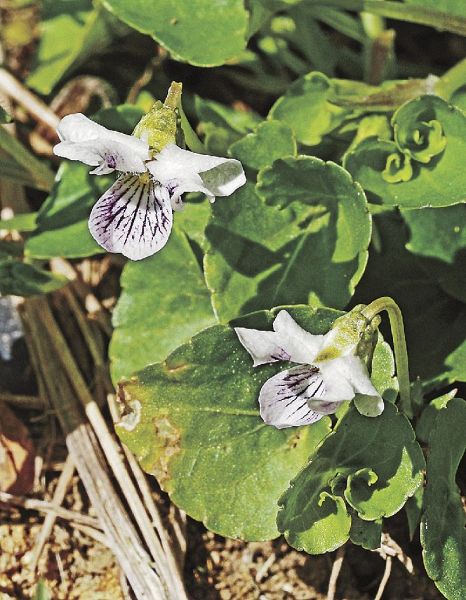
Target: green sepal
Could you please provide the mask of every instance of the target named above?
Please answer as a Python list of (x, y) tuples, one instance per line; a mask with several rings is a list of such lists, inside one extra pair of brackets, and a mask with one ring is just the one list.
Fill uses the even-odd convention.
[(144, 115), (134, 129), (133, 135), (146, 141), (154, 152), (158, 154), (165, 146), (176, 143), (178, 117), (177, 108), (181, 100), (181, 84), (173, 82), (170, 87), (165, 102), (156, 101), (148, 113)]

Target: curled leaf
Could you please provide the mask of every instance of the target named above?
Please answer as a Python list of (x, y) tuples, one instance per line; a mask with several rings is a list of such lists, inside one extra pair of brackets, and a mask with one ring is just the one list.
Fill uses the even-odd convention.
[[(429, 163), (432, 158), (442, 152), (445, 148), (447, 141), (440, 122), (433, 118), (429, 120), (429, 114), (434, 114), (429, 110), (417, 114), (415, 113), (410, 115), (408, 110), (404, 118), (394, 125), (395, 140), (399, 147), (410, 157), (422, 163)], [(410, 104), (414, 108), (416, 104)]]
[(404, 181), (409, 181), (413, 175), (413, 171), (410, 159), (407, 154), (402, 154), (395, 152), (387, 156), (385, 169), (382, 173), (383, 178), (389, 183), (396, 183)]

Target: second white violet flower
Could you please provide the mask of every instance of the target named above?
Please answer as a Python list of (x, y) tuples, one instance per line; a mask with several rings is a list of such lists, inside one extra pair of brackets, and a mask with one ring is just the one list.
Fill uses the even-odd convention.
[(371, 382), (366, 365), (357, 353), (359, 336), (350, 326), (349, 331), (344, 329), (351, 320), (350, 316), (346, 323), (341, 321), (343, 328), (332, 328), (326, 335), (314, 335), (302, 329), (286, 311), (282, 309), (273, 322), (273, 331), (264, 331), (239, 327), (235, 328), (240, 342), (253, 358), (253, 367), (278, 361), (289, 361), (298, 364), (280, 372), (266, 381), (259, 394), (260, 413), (263, 420), (279, 429), (296, 426), (312, 424), (326, 415), (336, 412), (342, 402), (354, 400), (357, 408), (364, 416), (376, 417), (383, 411), (383, 400)]

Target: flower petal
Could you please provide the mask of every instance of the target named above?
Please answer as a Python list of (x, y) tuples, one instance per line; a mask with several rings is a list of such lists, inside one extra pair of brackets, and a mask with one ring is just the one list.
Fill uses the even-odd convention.
[(234, 329), (238, 337), (240, 342), (249, 353), (253, 359), (253, 365), (254, 367), (268, 363), (279, 361), (285, 361), (290, 360), (290, 357), (284, 349), (277, 344), (277, 334), (274, 332), (238, 327)]
[(78, 143), (106, 137), (110, 134), (110, 130), (96, 123), (81, 113), (74, 113), (66, 116), (62, 118), (57, 128), (57, 132), (59, 136), (60, 140), (74, 142)]
[(119, 252), (133, 260), (140, 260), (157, 252), (166, 244), (172, 227), (172, 212), (169, 195), (166, 189), (152, 181), (145, 183), (137, 176), (121, 176), (103, 195), (93, 207), (89, 220), (89, 228), (92, 235), (97, 242), (109, 252)]
[(382, 398), (378, 395), (368, 395), (356, 394), (354, 401), (356, 408), (361, 415), (369, 417), (376, 417), (383, 413), (384, 407), (384, 402)]
[(259, 399), (261, 417), (267, 424), (272, 425), (279, 429), (310, 424), (319, 420), (324, 414), (309, 407), (309, 400), (318, 399), (325, 391), (323, 380), (319, 372), (315, 367), (308, 365), (301, 365), (281, 372), (266, 381), (260, 392)]
[(54, 153), (58, 156), (72, 160), (77, 160), (91, 166), (98, 167), (90, 172), (93, 174), (102, 175), (110, 173), (116, 170), (123, 172), (134, 173), (142, 173), (146, 171), (145, 163), (143, 158), (133, 151), (133, 149), (118, 142), (110, 140), (97, 140), (89, 142), (76, 143), (70, 142), (61, 142), (54, 147)]
[(281, 310), (275, 319), (272, 327), (277, 334), (277, 339), (280, 345), (290, 356), (290, 361), (305, 364), (312, 364), (316, 355), (317, 355), (324, 339), (324, 335), (315, 335), (306, 331), (297, 324), (287, 311)]
[[(362, 398), (356, 404), (359, 411), (367, 416), (376, 416), (383, 411), (383, 400), (374, 387), (371, 381), (366, 367), (362, 360), (357, 356), (346, 356), (335, 359), (316, 363), (324, 379), (325, 391), (323, 399), (330, 402), (338, 402), (349, 401), (355, 398), (356, 394), (360, 394), (366, 397), (366, 401)], [(373, 407), (368, 409), (368, 398), (372, 399)]]
[(324, 400), (331, 402), (341, 402), (353, 400), (355, 393), (354, 387), (351, 382), (351, 377), (349, 371), (349, 366), (346, 361), (347, 357), (341, 357), (336, 359), (318, 362), (316, 364), (320, 371), (324, 380), (325, 389)]
[(124, 172), (144, 172), (146, 168), (144, 162), (149, 159), (149, 147), (147, 143), (133, 136), (110, 130), (92, 121), (83, 115), (79, 113), (64, 117), (59, 124), (57, 131), (62, 141), (54, 147), (54, 153), (59, 156), (73, 160), (78, 160), (92, 166), (99, 166), (92, 173), (101, 175), (117, 170)]
[(199, 154), (184, 150), (173, 144), (169, 144), (147, 166), (153, 177), (163, 185), (173, 187), (175, 196), (179, 197), (183, 192), (200, 191), (208, 196), (212, 200), (217, 196), (229, 196), (238, 188), (247, 183), (241, 163), (236, 160)]

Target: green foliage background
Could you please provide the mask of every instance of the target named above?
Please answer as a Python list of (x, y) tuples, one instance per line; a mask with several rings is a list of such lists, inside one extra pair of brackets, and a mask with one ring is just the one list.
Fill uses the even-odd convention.
[[(329, 552), (349, 540), (366, 548), (376, 548), (391, 517), (405, 506), (412, 535), (420, 523), (425, 568), (447, 599), (458, 600), (466, 596), (464, 513), (455, 477), (464, 452), (465, 402), (450, 392), (466, 383), (466, 181), (464, 173), (466, 142), (466, 7), (461, 0), (349, 1), (243, 0), (104, 0), (43, 0), (40, 40), (26, 84), (47, 101), (78, 75), (99, 75), (116, 104), (111, 108), (89, 107), (88, 113), (105, 126), (129, 133), (154, 100), (163, 98), (171, 79), (184, 81), (183, 113), (180, 124), (189, 149), (241, 159), (249, 182), (229, 198), (220, 199), (211, 207), (199, 196), (189, 195), (165, 250), (143, 261), (124, 264), (109, 353), (113, 378), (132, 410), (141, 410), (139, 425), (133, 429), (119, 428), (120, 436), (181, 508), (219, 534), (247, 539), (271, 539), (283, 532), (291, 545), (311, 553)], [(397, 390), (392, 351), (381, 335), (372, 362), (372, 378), (387, 402), (383, 415), (372, 421), (349, 407), (311, 427), (278, 431), (263, 424), (258, 414), (257, 394), (276, 366), (254, 369), (230, 328), (231, 323), (267, 329), (281, 304), (310, 332), (325, 333), (339, 312), (386, 295), (393, 297), (404, 313), (413, 387), (414, 418), (410, 421), (394, 404)], [(0, 223), (0, 229), (22, 231), (22, 242), (0, 242), (0, 293), (22, 295), (46, 293), (65, 285), (67, 280), (49, 271), (47, 260), (59, 256), (74, 260), (103, 253), (87, 231), (90, 208), (112, 182), (112, 176), (92, 177), (84, 165), (64, 162), (55, 174), (54, 164), (35, 155), (0, 125), (0, 176), (23, 184), (47, 196), (35, 212)], [(419, 60), (427, 40), (436, 47), (461, 49)], [(0, 123), (7, 124), (11, 117), (1, 108)]]

